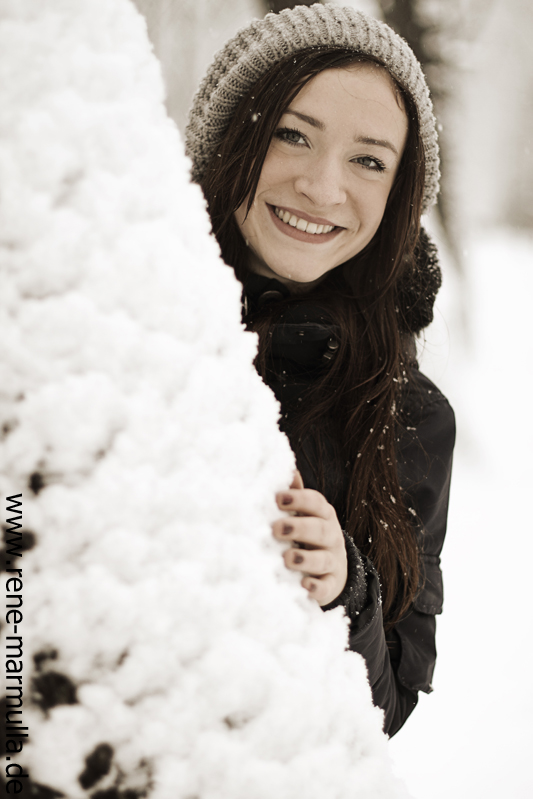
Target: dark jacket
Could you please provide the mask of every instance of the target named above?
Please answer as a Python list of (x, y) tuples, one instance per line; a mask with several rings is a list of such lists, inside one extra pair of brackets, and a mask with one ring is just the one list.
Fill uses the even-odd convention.
[(392, 736), (399, 730), (416, 705), (418, 691), (430, 692), (436, 657), (435, 639), (436, 615), (442, 613), (443, 589), (440, 559), (446, 528), (453, 448), (455, 440), (455, 422), (453, 412), (447, 400), (430, 380), (415, 369), (412, 378), (413, 385), (407, 396), (403, 411), (404, 420), (411, 422), (401, 436), (398, 449), (398, 465), (403, 496), (407, 506), (413, 510), (422, 565), (423, 584), (409, 613), (387, 634), (383, 632), (379, 580), (371, 565), (367, 570), (367, 604), (364, 611), (350, 619), (350, 648), (365, 656), (375, 704), (385, 710), (384, 730)]
[[(397, 453), (398, 471), (405, 504), (411, 510), (418, 540), (424, 581), (409, 613), (388, 633), (384, 633), (379, 578), (371, 562), (361, 554), (351, 539), (347, 535), (348, 578), (345, 590), (333, 603), (324, 607), (326, 611), (342, 603), (350, 620), (349, 648), (365, 657), (374, 703), (385, 711), (384, 731), (392, 736), (399, 730), (416, 705), (418, 691), (430, 692), (436, 657), (435, 640), (435, 615), (442, 612), (443, 593), (440, 556), (445, 534), (453, 447), (455, 439), (454, 415), (449, 403), (433, 383), (413, 365), (410, 381), (402, 395), (401, 420)], [(291, 414), (299, 395), (308, 389), (316, 370), (324, 367), (324, 360), (334, 356), (335, 327), (317, 309), (307, 305), (304, 297), (273, 329), (272, 362), (266, 379), (281, 404), (281, 428), (290, 434)], [(245, 289), (246, 311), (251, 314), (264, 302), (274, 302), (287, 294), (286, 288), (276, 281), (254, 275), (247, 281)], [(336, 510), (342, 525), (345, 511), (344, 492), (339, 490), (347, 476), (342, 464), (328, 461), (328, 473), (333, 476), (323, 493)], [(298, 465), (306, 487), (319, 489), (313, 472), (308, 465), (314, 454), (308, 451), (306, 458), (298, 458)], [(364, 607), (353, 600), (360, 594), (362, 563), (364, 567), (366, 586)], [(312, 433), (307, 443), (308, 449), (313, 447)]]

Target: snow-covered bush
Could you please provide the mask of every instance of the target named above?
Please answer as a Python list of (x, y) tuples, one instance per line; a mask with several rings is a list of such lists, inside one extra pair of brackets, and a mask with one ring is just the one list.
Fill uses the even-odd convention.
[(255, 337), (241, 329), (239, 287), (230, 269), (221, 263), (199, 189), (189, 183), (187, 162), (176, 129), (165, 115), (159, 67), (149, 47), (143, 20), (126, 0), (0, 0), (0, 224), (2, 360), (0, 378), (2, 427), (1, 474), (3, 497), (21, 494), (23, 521), (31, 548), (7, 566), (23, 569), (24, 718), (31, 737), (19, 755), (7, 755), (29, 771), (34, 796), (177, 799), (314, 799), (404, 796), (391, 773), (379, 711), (372, 706), (362, 658), (346, 651), (346, 623), (340, 610), (325, 615), (285, 569), (268, 525), (277, 515), (273, 493), (289, 483), (294, 462), (287, 443), (277, 429), (277, 403), (253, 370)]

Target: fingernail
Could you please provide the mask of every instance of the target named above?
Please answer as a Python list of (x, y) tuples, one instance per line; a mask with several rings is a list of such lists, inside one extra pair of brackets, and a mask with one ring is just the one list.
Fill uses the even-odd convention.
[(303, 556), (299, 554), (296, 554), (294, 557), (293, 562), (299, 564), (303, 562)]
[(316, 584), (314, 583), (310, 583), (308, 588), (309, 592), (314, 592), (316, 589)]
[(293, 532), (293, 528), (294, 529), (292, 525), (285, 524), (283, 527), (282, 531), (282, 535), (288, 535)]
[(293, 499), (292, 495), (286, 494), (282, 494), (281, 497), (281, 505), (285, 505), (284, 506), (292, 504), (293, 500)]

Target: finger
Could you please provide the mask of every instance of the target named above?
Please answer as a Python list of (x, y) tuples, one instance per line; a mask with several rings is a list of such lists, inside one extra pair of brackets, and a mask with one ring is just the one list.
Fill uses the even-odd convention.
[(310, 575), (322, 576), (331, 572), (333, 567), (333, 560), (330, 551), (321, 549), (311, 550), (296, 549), (292, 548), (285, 551), (283, 555), (286, 567), (292, 570), (304, 572)]
[(303, 489), (304, 485), (303, 480), (299, 471), (295, 470), (292, 482), (290, 488), (293, 489)]
[(320, 492), (310, 489), (290, 489), (276, 494), (276, 500), (279, 508), (293, 513), (301, 513), (305, 515), (316, 516), (329, 520), (334, 512), (332, 507)]
[(306, 575), (301, 579), (301, 584), (309, 593), (310, 597), (316, 599), (319, 604), (323, 605), (327, 604), (336, 598), (337, 594), (335, 590), (335, 581), (333, 575), (329, 574), (322, 577), (314, 577), (310, 575)]
[(287, 541), (296, 542), (319, 548), (324, 548), (333, 546), (335, 542), (334, 528), (327, 524), (325, 520), (319, 517), (308, 516), (295, 517), (280, 519), (273, 523), (272, 528), (274, 537), (280, 541)]

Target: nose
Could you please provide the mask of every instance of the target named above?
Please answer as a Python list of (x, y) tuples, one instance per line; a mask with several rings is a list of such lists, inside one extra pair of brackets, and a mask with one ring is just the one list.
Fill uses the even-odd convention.
[(295, 180), (295, 190), (309, 199), (316, 208), (325, 209), (329, 207), (341, 205), (346, 201), (346, 195), (342, 165), (334, 157), (318, 156), (311, 162), (307, 161), (305, 170)]

